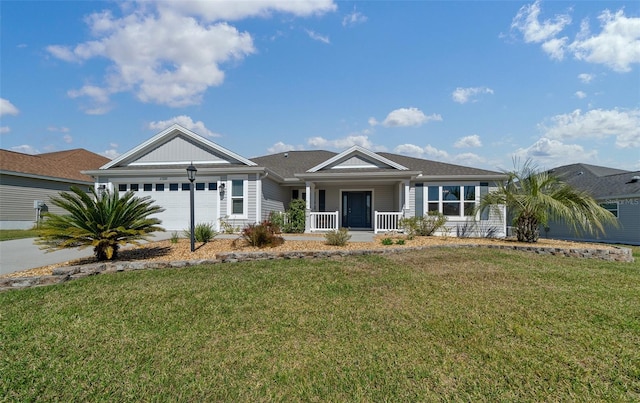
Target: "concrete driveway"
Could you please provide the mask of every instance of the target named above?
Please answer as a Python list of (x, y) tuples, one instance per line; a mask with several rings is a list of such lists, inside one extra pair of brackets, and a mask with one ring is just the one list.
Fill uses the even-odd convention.
[[(93, 248), (89, 247), (82, 249), (66, 249), (53, 252), (46, 252), (40, 249), (39, 246), (34, 244), (35, 238), (29, 238), (25, 239), (11, 240), (0, 242), (0, 275), (53, 264), (65, 262), (76, 259), (93, 256)], [(159, 232), (153, 234), (151, 240), (160, 240), (170, 238), (171, 232)]]

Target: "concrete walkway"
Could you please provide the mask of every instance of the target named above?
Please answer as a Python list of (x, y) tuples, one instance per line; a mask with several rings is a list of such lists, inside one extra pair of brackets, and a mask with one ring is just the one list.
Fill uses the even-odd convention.
[[(0, 242), (0, 275), (69, 261), (77, 259), (89, 257), (93, 255), (93, 248), (89, 247), (82, 249), (66, 249), (48, 253), (40, 249), (38, 245), (34, 244), (34, 238), (23, 239), (4, 241)], [(324, 240), (324, 235), (320, 233), (313, 234), (283, 234), (284, 240)], [(351, 236), (350, 242), (371, 242), (374, 236), (373, 232), (359, 231), (350, 232)], [(152, 236), (153, 241), (165, 240), (171, 238), (172, 231), (154, 233)], [(232, 235), (220, 234), (216, 238), (229, 238), (234, 239), (238, 237), (238, 234)]]

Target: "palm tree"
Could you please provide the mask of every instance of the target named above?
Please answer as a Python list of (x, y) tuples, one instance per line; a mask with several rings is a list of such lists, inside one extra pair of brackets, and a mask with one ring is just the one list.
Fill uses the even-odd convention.
[(591, 234), (604, 233), (604, 227), (607, 223), (618, 227), (617, 218), (610, 212), (603, 208), (588, 194), (574, 188), (549, 171), (541, 171), (536, 168), (531, 161), (527, 160), (518, 170), (517, 165), (514, 171), (505, 171), (507, 179), (498, 185), (498, 189), (484, 196), (480, 201), (479, 209), (484, 210), (501, 205), (505, 206), (514, 218), (513, 224), (518, 241), (532, 243), (538, 241), (540, 224), (546, 226), (550, 220), (564, 221), (574, 232), (578, 234), (584, 231)]
[(49, 251), (77, 247), (84, 248), (93, 245), (95, 256), (99, 261), (116, 259), (119, 246), (129, 243), (138, 244), (138, 240), (147, 240), (147, 235), (155, 231), (165, 231), (157, 225), (162, 221), (156, 218), (149, 218), (150, 215), (164, 211), (161, 207), (154, 205), (150, 197), (135, 197), (133, 192), (126, 192), (121, 198), (117, 191), (111, 192), (105, 191), (98, 195), (93, 187), (89, 193), (84, 192), (80, 188), (73, 186), (70, 193), (62, 192), (56, 197), (51, 197), (51, 203), (67, 211), (64, 215), (46, 213), (39, 237), (36, 243)]

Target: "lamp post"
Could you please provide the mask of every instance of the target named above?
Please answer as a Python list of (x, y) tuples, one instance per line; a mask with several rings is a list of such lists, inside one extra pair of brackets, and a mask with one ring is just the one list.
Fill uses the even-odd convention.
[(188, 178), (190, 182), (190, 232), (191, 252), (195, 252), (195, 245), (194, 222), (194, 182), (197, 170), (192, 163), (186, 168)]

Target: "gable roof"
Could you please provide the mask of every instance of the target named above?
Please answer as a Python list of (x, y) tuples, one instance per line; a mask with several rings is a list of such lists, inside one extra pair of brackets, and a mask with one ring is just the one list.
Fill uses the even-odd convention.
[(12, 151), (0, 149), (0, 171), (24, 176), (33, 176), (48, 179), (67, 180), (92, 183), (93, 181), (92, 177), (81, 173), (81, 171), (91, 169), (96, 169), (111, 160), (107, 158), (84, 149), (77, 149), (32, 155), (20, 153)]
[(567, 183), (576, 188), (587, 192), (593, 197), (597, 199), (620, 197), (640, 196), (640, 179), (633, 180), (634, 177), (640, 177), (640, 171), (630, 171), (586, 164), (577, 163), (559, 167), (550, 170)]
[[(211, 164), (224, 162), (238, 165), (249, 166), (255, 166), (255, 163), (215, 143), (208, 140), (185, 128), (177, 124), (174, 124), (141, 144), (101, 167), (99, 169), (106, 169), (134, 165), (157, 165), (162, 164), (166, 165), (191, 163), (201, 165)], [(163, 161), (159, 162), (151, 158), (147, 158), (154, 150), (158, 150), (172, 141), (181, 141), (182, 145), (191, 149), (184, 150), (183, 154), (197, 153), (196, 159), (191, 155), (178, 155), (177, 158), (183, 158), (185, 161)], [(171, 157), (177, 157), (173, 153)]]
[(350, 169), (372, 168), (374, 167), (382, 169), (389, 168), (394, 168), (398, 170), (407, 170), (409, 169), (399, 164), (369, 150), (356, 145), (319, 164), (307, 170), (307, 172), (317, 172), (323, 169), (327, 168), (340, 166), (339, 163), (348, 161), (350, 159), (354, 159), (357, 161), (356, 165), (346, 164), (343, 169)]
[[(423, 180), (452, 179), (466, 178), (471, 179), (481, 178), (488, 180), (494, 179), (498, 180), (507, 177), (500, 172), (486, 170), (410, 157), (389, 153), (373, 153), (367, 149), (368, 153), (374, 154), (376, 161), (386, 162), (384, 167), (343, 168), (331, 170), (337, 174), (395, 174), (407, 176), (420, 176)], [(322, 150), (315, 150), (311, 151), (292, 151), (252, 158), (254, 162), (272, 171), (286, 181), (300, 181), (300, 177), (312, 177), (323, 174), (321, 168), (312, 173), (312, 169), (319, 167), (330, 167), (334, 163), (340, 160), (339, 156), (347, 157), (346, 153), (336, 154), (338, 153)]]

